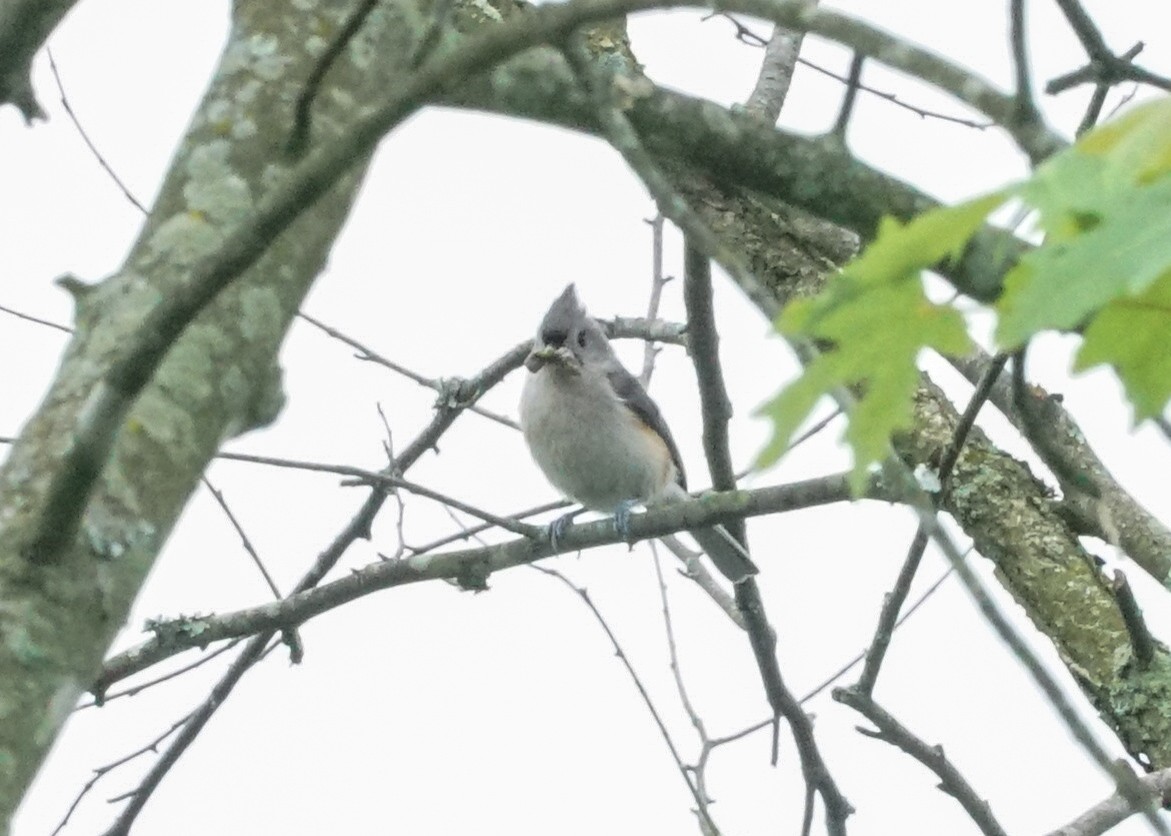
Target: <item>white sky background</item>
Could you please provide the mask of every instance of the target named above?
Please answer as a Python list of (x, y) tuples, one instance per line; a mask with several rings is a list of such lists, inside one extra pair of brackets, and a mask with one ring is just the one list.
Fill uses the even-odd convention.
[[(691, 800), (635, 690), (589, 612), (559, 583), (521, 567), (492, 577), (490, 593), (474, 595), (435, 582), (378, 593), (304, 625), (305, 662), (292, 668), (281, 649), (250, 673), (153, 797), (138, 822), (138, 834), (276, 833), (693, 833)], [(651, 201), (617, 155), (599, 141), (533, 124), (459, 112), (428, 111), (386, 139), (354, 212), (304, 310), (428, 376), (470, 375), (532, 332), (549, 301), (571, 280), (597, 316), (641, 315), (649, 286)], [(875, 696), (915, 732), (944, 748), (1013, 835), (1054, 828), (1110, 792), (1109, 783), (1079, 751), (1020, 666), (987, 629), (956, 583), (950, 580), (897, 634)], [(149, 201), (215, 63), (226, 30), (228, 3), (86, 0), (50, 40), (78, 116), (108, 161), (141, 200)], [(93, 282), (116, 270), (142, 222), (82, 144), (59, 106), (43, 54), (34, 81), (51, 120), (27, 130), (11, 108), (0, 112), (0, 229), (6, 230), (0, 304), (64, 323), (71, 321), (69, 298), (50, 281), (66, 271)], [(754, 520), (749, 532), (788, 685), (803, 694), (863, 647), (913, 531), (901, 510), (862, 504)], [(380, 402), (401, 446), (428, 420), (433, 394), (368, 363), (301, 322), (284, 346), (288, 406), (275, 427), (231, 442), (230, 449), (375, 468), (382, 465)], [(908, 756), (853, 730), (861, 718), (823, 694), (810, 704), (825, 759), (857, 812), (849, 822), (853, 835), (977, 832), (966, 816)], [(1024, 173), (1022, 159), (1001, 136), (919, 117), (862, 93), (849, 136), (860, 157), (947, 200), (962, 198)], [(223, 667), (217, 661), (180, 680), (74, 716), (15, 822), (16, 836), (50, 833), (92, 770), (142, 746), (197, 703)], [(209, 470), (282, 587), (289, 589), (365, 495), (332, 477), (220, 461)], [(266, 601), (269, 595), (220, 510), (204, 491), (186, 509), (118, 645), (136, 643), (145, 618), (227, 610)], [(548, 560), (588, 588), (660, 707), (686, 759), (695, 757), (694, 738), (670, 679), (650, 550), (640, 545)], [(746, 640), (690, 583), (673, 576), (670, 584), (684, 675), (712, 735), (724, 735), (765, 717), (768, 710)], [(1151, 431), (1132, 433), (1115, 384), (1103, 373), (1065, 381), (1066, 342), (1031, 353), (1033, 374), (1065, 401), (1122, 482), (1164, 519), (1171, 519), (1171, 448)], [(503, 515), (553, 498), (517, 434), (469, 413), (409, 477)], [(729, 24), (682, 12), (636, 18), (630, 25), (636, 53), (657, 81), (729, 104), (747, 98), (762, 54), (734, 41)], [(708, 773), (715, 820), (729, 834), (797, 833), (804, 789), (786, 728), (778, 769), (769, 768), (767, 731), (718, 751)], [(830, 3), (925, 44), (1008, 88), (1006, 3), (858, 2)], [(795, 372), (792, 359), (736, 289), (720, 277), (716, 297), (726, 374), (737, 414), (732, 437), (737, 465), (749, 464), (768, 431), (750, 412)], [(44, 392), (65, 341), (57, 332), (0, 314), (0, 434), (15, 435)], [(1171, 74), (1171, 16), (1158, 0), (1085, 3), (1116, 51), (1145, 40), (1141, 64)], [(678, 439), (695, 488), (706, 484), (693, 372), (681, 350), (663, 351), (652, 387)], [(1052, 3), (1030, 3), (1034, 69), (1042, 81), (1081, 65), (1085, 57)], [(801, 68), (781, 124), (814, 133), (833, 123), (841, 86)], [(751, 483), (787, 482), (844, 468), (836, 427)], [(123, 768), (100, 782), (66, 833), (99, 833), (116, 812), (103, 800), (132, 788), (145, 763)], [(922, 106), (960, 115), (960, 106), (869, 63), (863, 80)], [(446, 513), (427, 501), (407, 498), (406, 539), (418, 545), (454, 529)], [(351, 547), (338, 573), (395, 549), (395, 504), (388, 501), (370, 543)], [(1157, 635), (1171, 637), (1171, 605), (1137, 570), (1131, 571)], [(1040, 100), (1054, 126), (1072, 132), (1089, 93)], [(810, 39), (802, 55), (843, 73), (847, 52)], [(519, 372), (483, 401), (487, 407), (515, 415)], [(918, 589), (940, 576), (944, 562), (931, 553), (920, 572)], [(671, 284), (664, 316), (683, 319), (678, 284)], [(679, 238), (668, 235), (667, 270), (680, 273)], [(1002, 443), (1022, 452), (1001, 420), (987, 422)], [(620, 348), (630, 366), (641, 362), (641, 343)], [(1111, 734), (1098, 724), (1100, 738), (1121, 755)], [(1132, 820), (1118, 834), (1147, 832)], [(1033, 644), (1057, 668), (1044, 641)]]

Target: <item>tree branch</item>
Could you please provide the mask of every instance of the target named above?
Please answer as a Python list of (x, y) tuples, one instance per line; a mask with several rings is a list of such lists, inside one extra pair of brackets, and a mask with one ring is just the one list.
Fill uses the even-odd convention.
[[(1048, 836), (1100, 836), (1132, 815), (1137, 811), (1129, 800), (1119, 793), (1116, 793), (1090, 809), (1068, 824), (1049, 833)], [(1165, 769), (1136, 779), (1151, 793), (1151, 804), (1165, 805), (1171, 801), (1171, 769)]]
[[(803, 33), (791, 31), (776, 25), (765, 47), (765, 53), (756, 84), (744, 107), (747, 112), (771, 124), (775, 124), (778, 118), (791, 83), (803, 39)], [(811, 0), (810, 5), (817, 6), (817, 0)]]
[[(212, 642), (256, 634), (271, 635), (271, 631), (300, 624), (313, 617), (379, 590), (436, 579), (453, 580), (468, 588), (483, 584), (491, 573), (554, 555), (599, 546), (627, 542), (609, 520), (572, 525), (558, 541), (556, 551), (547, 539), (520, 538), (488, 546), (405, 558), (371, 564), (329, 584), (308, 587), (304, 578), (295, 593), (279, 601), (216, 616), (179, 619), (168, 624), (153, 638), (108, 660), (91, 690), (99, 693), (115, 682), (189, 648), (208, 646)], [(767, 488), (708, 494), (692, 500), (633, 514), (630, 521), (631, 542), (725, 522), (737, 518), (776, 513), (848, 500), (850, 495), (844, 474)]]

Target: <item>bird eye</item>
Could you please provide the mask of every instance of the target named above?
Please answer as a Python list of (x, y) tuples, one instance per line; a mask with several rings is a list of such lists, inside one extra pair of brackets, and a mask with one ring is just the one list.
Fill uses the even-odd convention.
[(587, 331), (582, 331), (578, 333), (577, 342), (580, 348), (585, 348), (587, 343)]

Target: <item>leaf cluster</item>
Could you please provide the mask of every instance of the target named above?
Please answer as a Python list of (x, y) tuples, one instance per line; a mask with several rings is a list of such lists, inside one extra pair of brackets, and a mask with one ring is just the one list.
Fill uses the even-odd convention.
[(1121, 381), (1139, 421), (1159, 414), (1171, 398), (1171, 99), (1149, 102), (1098, 128), (1036, 169), (1031, 178), (960, 204), (933, 209), (904, 224), (886, 218), (873, 242), (815, 297), (793, 301), (780, 315), (775, 326), (790, 339), (815, 343), (819, 350), (804, 372), (760, 409), (774, 422), (774, 435), (759, 458), (763, 466), (776, 461), (819, 400), (839, 387), (849, 387), (857, 399), (845, 434), (855, 458), (854, 484), (863, 485), (868, 467), (886, 457), (890, 435), (911, 425), (911, 397), (919, 381), (916, 360), (925, 348), (955, 356), (971, 349), (970, 323), (956, 304), (931, 302), (924, 289), (924, 272), (958, 257), (994, 211), (1010, 201), (1022, 202), (1044, 242), (1023, 254), (1005, 275), (1003, 290), (990, 308), (996, 319), (995, 337), (999, 350), (1015, 350), (1043, 331), (1075, 332), (1083, 338), (1073, 365), (1078, 371), (1102, 364), (1111, 366)]

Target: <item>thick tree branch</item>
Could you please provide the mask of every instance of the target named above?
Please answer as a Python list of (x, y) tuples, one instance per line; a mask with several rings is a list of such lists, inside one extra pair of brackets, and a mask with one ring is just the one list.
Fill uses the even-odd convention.
[[(857, 161), (836, 137), (810, 138), (778, 130), (704, 100), (657, 87), (641, 79), (625, 113), (646, 148), (664, 164), (671, 163), (729, 188), (742, 187), (789, 202), (793, 207), (847, 229), (868, 241), (876, 234), (881, 219), (888, 215), (905, 222), (941, 204), (908, 184)], [(440, 99), (446, 103), (530, 118), (604, 135), (592, 103), (578, 88), (570, 72), (554, 54), (536, 50), (494, 71), (490, 76), (476, 78)], [(989, 226), (979, 232), (961, 258), (938, 265), (936, 269), (966, 294), (986, 302), (1000, 294), (1004, 271), (1028, 245), (1004, 230)], [(803, 231), (813, 233), (813, 225), (805, 222)], [(764, 309), (767, 300), (754, 300)]]
[(19, 109), (27, 122), (46, 117), (31, 87), (31, 66), (33, 59), (51, 32), (70, 9), (76, 4), (77, 0), (6, 0), (0, 7), (0, 106), (10, 103)]
[[(1079, 484), (1086, 480), (1094, 486), (1092, 493), (1076, 485), (1063, 485), (1064, 496), (1055, 507), (1078, 534), (1094, 536), (1119, 548), (1155, 580), (1165, 586), (1171, 585), (1171, 529), (1139, 504), (1118, 482), (1094, 452), (1078, 424), (1057, 398), (1034, 385), (1030, 387), (1034, 408), (1039, 410), (1046, 429), (1048, 443), (1079, 475)], [(990, 393), (991, 402), (1018, 428), (1022, 426), (1007, 374), (999, 373)], [(987, 371), (990, 361), (988, 355), (978, 351), (962, 358), (948, 358), (954, 367), (974, 384)]]
[[(250, 272), (214, 302), (173, 347), (133, 407), (108, 461), (98, 454), (90, 459), (101, 470), (76, 539), (50, 564), (33, 565), (20, 557), (43, 520), (51, 475), (60, 464), (81, 412), (150, 310), (182, 287), (194, 264), (216, 249), (285, 171), (271, 160), (271, 139), (288, 129), (288, 106), (312, 64), (306, 18), (255, 0), (238, 0), (225, 66), (214, 76), (139, 237), (120, 272), (94, 287), (71, 283), (77, 304), (76, 329), (44, 402), (29, 421), (0, 471), (0, 632), (25, 636), (20, 646), (0, 642), (0, 681), (7, 710), (23, 722), (0, 727), (0, 822), (7, 821), (69, 709), (90, 681), (160, 548), (216, 448), (227, 438), (271, 420), (282, 402), (275, 356), (290, 321), (320, 267), (353, 199), (362, 159), (267, 251)], [(327, 83), (336, 93), (322, 109), (318, 142), (328, 146), (346, 132), (366, 103), (397, 83), (395, 67), (357, 66), (348, 58), (337, 66)], [(367, 34), (376, 54), (393, 53), (405, 25), (392, 10)], [(246, 46), (253, 37), (264, 37), (280, 55), (279, 64), (257, 67), (260, 57)], [(256, 82), (246, 107), (235, 94), (239, 85)], [(28, 29), (0, 27), (0, 38)], [(318, 22), (331, 20), (332, 11), (319, 9)]]
[[(189, 648), (206, 647), (209, 643), (292, 627), (343, 604), (382, 589), (438, 579), (454, 580), (469, 588), (481, 586), (492, 572), (533, 562), (552, 555), (627, 541), (615, 531), (612, 520), (571, 525), (554, 549), (547, 539), (522, 538), (482, 547), (416, 556), (371, 564), (331, 583), (311, 588), (299, 583), (297, 592), (280, 601), (217, 616), (182, 619), (163, 625), (157, 636), (108, 660), (92, 690), (99, 692), (122, 679)], [(837, 475), (768, 488), (710, 494), (685, 502), (656, 508), (631, 515), (630, 533), (632, 542), (746, 517), (778, 513), (848, 500), (850, 496), (844, 475)]]

